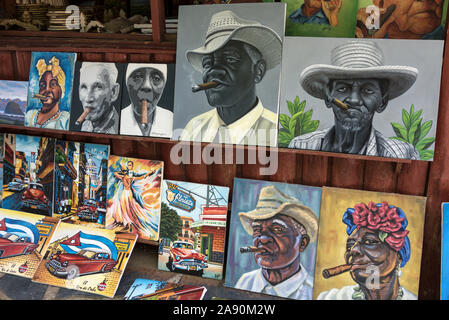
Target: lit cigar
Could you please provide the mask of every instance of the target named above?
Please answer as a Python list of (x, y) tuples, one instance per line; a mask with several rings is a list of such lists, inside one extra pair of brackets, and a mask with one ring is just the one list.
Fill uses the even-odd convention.
[(34, 98), (40, 99), (44, 99), (48, 98), (47, 96), (36, 93), (35, 93), (33, 97)]
[(192, 88), (192, 92), (196, 92), (208, 89), (213, 88), (219, 85), (219, 83), (214, 81), (209, 82), (205, 83), (204, 83), (196, 85), (195, 84)]
[(343, 102), (335, 98), (333, 98), (331, 102), (338, 106), (339, 107), (345, 110), (348, 110), (349, 109), (348, 105), (347, 105)]
[(325, 279), (341, 274), (350, 270), (352, 266), (351, 264), (344, 264), (346, 265), (342, 265), (327, 269), (323, 270), (322, 274)]
[(88, 114), (90, 113), (91, 109), (92, 108), (87, 107), (84, 111), (76, 121), (75, 125), (81, 125), (85, 119)]
[(257, 247), (252, 246), (248, 246), (246, 247), (241, 247), (240, 249), (240, 253), (258, 253), (266, 251), (265, 249)]
[(144, 99), (141, 102), (141, 124), (145, 126), (149, 125), (148, 124), (148, 101)]

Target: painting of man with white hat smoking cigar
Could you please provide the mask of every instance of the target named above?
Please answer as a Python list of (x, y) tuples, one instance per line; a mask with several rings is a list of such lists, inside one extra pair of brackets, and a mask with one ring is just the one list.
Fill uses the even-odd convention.
[[(432, 41), (425, 43), (417, 41), (386, 40), (367, 40), (329, 39), (325, 42), (313, 37), (299, 40), (288, 38), (284, 50), (285, 75), (280, 119), (282, 127), (279, 132), (279, 145), (291, 148), (392, 158), (419, 160), (432, 160), (436, 129), (436, 119), (438, 106), (442, 56), (442, 41)], [(289, 113), (306, 112), (308, 117), (283, 114), (282, 106), (290, 101)], [(298, 57), (292, 55), (299, 47), (304, 48), (303, 61), (296, 61)], [(289, 79), (295, 79), (293, 85), (289, 83)], [(303, 101), (297, 109), (298, 100)], [(296, 101), (292, 107), (292, 101), (295, 96)], [(307, 55), (312, 51), (313, 56)], [(315, 124), (310, 131), (311, 124)]]
[(122, 98), (122, 106), (120, 122), (120, 134), (128, 135), (170, 138), (172, 134), (173, 113), (171, 100), (173, 96), (173, 87), (174, 69), (173, 65), (151, 63), (147, 64), (137, 63), (129, 63), (126, 68), (124, 84), (126, 88)]
[[(321, 190), (320, 188), (252, 180), (235, 179), (233, 209), (231, 216), (231, 234), (234, 236), (229, 239), (226, 285), (235, 288), (287, 298), (301, 300), (312, 300), (313, 284), (313, 276)], [(242, 192), (243, 187), (247, 192)]]
[[(200, 15), (207, 18), (194, 34), (201, 38), (189, 43), (179, 42), (184, 36), (183, 27), (179, 26), (178, 48), (178, 67), (187, 69), (187, 73), (179, 71), (178, 74), (185, 74), (176, 80), (175, 107), (175, 128), (183, 129), (178, 139), (187, 141), (276, 146), (277, 113), (280, 65), (282, 52), (283, 26), (283, 18), (285, 14), (285, 4), (252, 4), (201, 6), (195, 7), (196, 13), (190, 8), (180, 8), (180, 23), (186, 19), (193, 20), (191, 14)], [(188, 97), (196, 102), (190, 104)], [(270, 99), (264, 99), (271, 94)]]

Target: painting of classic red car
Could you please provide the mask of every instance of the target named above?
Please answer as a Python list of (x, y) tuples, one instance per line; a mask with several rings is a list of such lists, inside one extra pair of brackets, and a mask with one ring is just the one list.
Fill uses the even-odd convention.
[(15, 256), (21, 255), (30, 254), (39, 246), (31, 241), (31, 239), (25, 236), (19, 236), (15, 234), (9, 233), (5, 233), (0, 239), (0, 259)]
[(65, 253), (59, 253), (51, 255), (45, 265), (48, 271), (55, 276), (69, 280), (85, 275), (96, 273), (103, 273), (112, 271), (117, 263), (116, 261), (112, 259), (110, 254), (105, 252), (95, 252), (87, 250), (80, 250), (77, 254)]
[(84, 200), (82, 204), (77, 210), (77, 216), (78, 216), (80, 220), (84, 221), (93, 222), (97, 222), (98, 218), (98, 204), (95, 200), (91, 199), (89, 200)]
[(170, 254), (167, 266), (169, 270), (174, 271), (178, 269), (194, 273), (198, 275), (203, 275), (204, 269), (208, 267), (208, 260), (207, 256), (196, 251), (191, 243), (183, 241), (175, 241), (170, 248)]
[(31, 209), (42, 211), (49, 212), (49, 202), (47, 197), (44, 192), (43, 185), (38, 183), (30, 183), (27, 189), (23, 192), (22, 199), (22, 206), (26, 208)]

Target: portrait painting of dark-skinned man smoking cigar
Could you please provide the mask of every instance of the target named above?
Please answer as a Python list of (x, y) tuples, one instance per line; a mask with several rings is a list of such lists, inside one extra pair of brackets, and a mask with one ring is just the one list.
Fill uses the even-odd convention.
[(174, 140), (252, 145), (276, 146), (276, 134), (280, 76), (280, 68), (285, 19), (285, 3), (253, 3), (249, 4), (215, 5), (211, 6), (180, 6), (177, 45), (177, 74), (175, 86)]
[(418, 295), (426, 202), (426, 197), (421, 197), (387, 193), (323, 187), (315, 270), (314, 299), (323, 300), (416, 300)]
[(286, 37), (284, 44), (278, 146), (299, 149), (380, 157), (419, 160), (433, 160), (438, 110), (442, 63), (443, 41), (439, 40), (352, 39), (330, 38), (312, 38)]
[(154, 137), (171, 138), (172, 134), (173, 114), (174, 85), (175, 69), (173, 64), (139, 63), (130, 63), (126, 65), (125, 77), (123, 83), (124, 90), (121, 104), (120, 135), (128, 135)]
[(234, 183), (232, 209), (228, 242), (225, 286), (280, 297), (299, 300), (311, 300), (313, 291), (316, 245), (321, 198), (321, 188), (291, 184), (235, 178)]
[(70, 130), (75, 131), (90, 132), (108, 134), (119, 134), (120, 115), (121, 105), (121, 97), (123, 89), (122, 83), (125, 64), (98, 62), (82, 62), (78, 61), (75, 67), (74, 86), (71, 111), (70, 124)]
[(76, 53), (54, 52), (32, 52), (29, 79), (27, 106), (25, 117), (25, 126), (50, 129), (69, 130), (69, 124), (73, 85), (74, 69), (77, 55)]

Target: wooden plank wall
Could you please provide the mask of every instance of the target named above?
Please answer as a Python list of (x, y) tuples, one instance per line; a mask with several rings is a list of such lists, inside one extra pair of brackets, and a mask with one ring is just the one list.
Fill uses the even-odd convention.
[[(207, 164), (203, 163), (174, 165), (170, 160), (170, 153), (174, 144), (136, 138), (132, 140), (102, 135), (95, 137), (79, 136), (79, 141), (111, 144), (111, 154), (161, 160), (165, 162), (164, 176), (168, 179), (185, 180), (193, 182), (217, 184), (232, 187), (234, 177), (257, 179), (317, 186), (328, 186), (415, 195), (428, 197), (419, 295), (419, 299), (439, 299), (440, 281), (441, 202), (449, 200), (449, 155), (449, 86), (443, 86), (441, 92), (435, 158), (433, 162), (414, 161), (406, 163), (335, 157), (331, 155), (313, 155), (285, 150), (278, 153), (279, 165), (277, 172), (271, 176), (262, 176), (259, 169), (266, 166), (259, 162), (252, 164), (236, 164), (236, 151), (230, 159), (235, 161), (230, 164)], [(137, 62), (175, 63), (175, 52), (167, 53), (132, 53), (114, 52), (108, 48), (108, 52), (79, 52), (78, 60), (84, 61)], [(28, 80), (31, 51), (16, 51), (0, 47), (0, 79), (9, 80)], [(445, 50), (442, 83), (449, 83), (449, 53)], [(67, 138), (66, 134), (57, 133), (49, 135), (59, 138)], [(1, 131), (11, 132), (7, 127)], [(221, 157), (225, 160), (225, 151)], [(249, 158), (246, 151), (245, 159)], [(158, 38), (163, 40), (163, 34)], [(200, 149), (204, 151), (204, 145)], [(12, 131), (21, 132), (17, 129)]]

